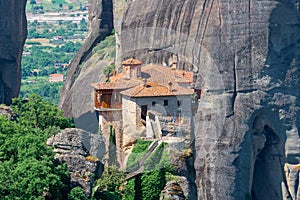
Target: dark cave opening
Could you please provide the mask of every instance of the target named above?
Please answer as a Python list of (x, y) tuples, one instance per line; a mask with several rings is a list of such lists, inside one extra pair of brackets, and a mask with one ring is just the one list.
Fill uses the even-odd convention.
[(281, 183), (283, 180), (283, 175), (284, 161), (283, 163), (284, 149), (281, 140), (271, 128), (267, 126), (264, 126), (263, 130), (260, 134), (256, 133), (256, 136), (265, 138), (264, 145), (262, 149), (257, 149), (258, 154), (256, 156), (254, 167), (251, 194), (252, 200), (258, 200), (271, 199), (278, 200), (282, 199)]

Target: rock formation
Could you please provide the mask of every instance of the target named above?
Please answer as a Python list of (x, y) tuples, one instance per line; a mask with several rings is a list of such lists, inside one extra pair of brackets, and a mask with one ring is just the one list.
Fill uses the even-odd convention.
[(25, 10), (26, 0), (0, 0), (0, 103), (9, 104), (11, 103), (11, 99), (18, 96), (21, 82), (21, 59), (23, 48), (24, 43), (27, 36), (27, 22), (25, 14)]
[[(97, 66), (93, 68), (90, 67), (91, 63), (89, 65), (85, 65), (91, 56), (93, 48), (102, 40), (108, 35), (111, 34), (113, 27), (113, 4), (112, 0), (89, 0), (89, 25), (89, 34), (80, 50), (75, 56), (71, 62), (68, 69), (67, 74), (67, 78), (63, 88), (61, 92), (61, 96), (59, 105), (64, 111), (66, 116), (81, 117), (85, 114), (91, 116), (91, 107), (89, 103), (92, 103), (90, 93), (91, 95), (92, 89), (90, 86), (91, 83), (100, 81), (99, 77), (102, 69), (101, 66), (105, 66), (108, 64), (106, 62), (97, 64)], [(77, 97), (85, 94), (88, 94), (87, 98), (83, 97), (80, 102), (76, 101)], [(89, 117), (84, 117), (84, 119), (77, 120), (79, 124), (79, 122), (87, 119)], [(80, 76), (85, 78), (85, 80), (81, 80)]]
[(183, 193), (182, 189), (179, 184), (175, 181), (171, 181), (167, 183), (163, 191), (162, 192), (162, 196), (161, 194), (160, 200), (184, 200), (185, 198), (184, 194)]
[(87, 195), (91, 195), (92, 189), (93, 181), (101, 176), (103, 169), (103, 164), (98, 160), (102, 158), (105, 151), (102, 147), (103, 147), (103, 142), (100, 136), (95, 134), (91, 134), (86, 132), (79, 129), (70, 129), (72, 128), (63, 130), (59, 133), (51, 137), (47, 141), (47, 145), (54, 147), (54, 152), (56, 153), (55, 158), (61, 162), (67, 164), (70, 172), (71, 178), (71, 187), (82, 186), (80, 187), (84, 188)]
[(290, 195), (294, 200), (299, 193), (298, 173), (290, 170), (287, 166), (299, 164), (299, 92), (299, 3), (295, 1), (234, 1), (236, 2), (197, 0), (185, 1), (181, 0), (173, 1), (169, 0), (137, 1), (131, 0), (128, 4), (123, 20), (121, 42), (123, 57), (137, 56), (144, 61), (170, 65), (172, 54), (178, 58), (178, 66), (187, 69), (191, 68), (195, 73), (195, 87), (203, 89), (203, 95), (198, 107), (198, 111), (194, 119), (194, 135), (196, 182), (198, 189), (198, 199), (243, 199), (252, 195), (252, 199), (288, 199)]
[[(296, 199), (300, 194), (298, 166), (300, 162), (299, 113), (299, 69), (300, 55), (299, 2), (292, 0), (281, 1), (269, 0), (236, 1), (180, 0), (158, 0), (146, 1), (128, 0), (122, 20), (120, 39), (121, 57), (126, 58), (134, 56), (146, 63), (152, 62), (169, 66), (176, 59), (178, 67), (194, 71), (195, 77), (195, 87), (202, 89), (203, 93), (194, 120), (192, 140), (194, 147), (194, 166), (195, 174), (190, 174), (191, 178), (196, 178), (197, 194), (199, 200), (212, 199), (243, 199), (247, 198), (258, 199)], [(70, 114), (71, 93), (72, 81), (76, 68), (72, 66), (68, 73), (68, 81), (62, 93), (61, 105)]]

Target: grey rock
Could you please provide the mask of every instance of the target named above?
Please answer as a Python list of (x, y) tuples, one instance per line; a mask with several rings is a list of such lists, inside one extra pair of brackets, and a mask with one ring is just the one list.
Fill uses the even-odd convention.
[[(112, 0), (89, 0), (89, 23), (90, 25), (89, 30), (89, 34), (84, 43), (79, 51), (75, 56), (71, 62), (68, 69), (65, 83), (61, 91), (61, 96), (59, 104), (59, 107), (63, 109), (66, 116), (73, 116), (79, 114), (80, 116), (85, 114), (90, 115), (94, 115), (89, 112), (90, 108), (84, 105), (84, 111), (78, 111), (83, 105), (73, 101), (73, 99), (78, 98), (77, 93), (78, 89), (83, 94), (90, 94), (87, 92), (93, 90), (82, 90), (75, 85), (78, 80), (78, 77), (85, 72), (85, 76), (88, 72), (86, 71), (89, 70), (89, 65), (85, 65), (85, 62), (88, 61), (92, 54), (92, 49), (102, 40), (112, 32), (113, 26), (113, 4)], [(99, 77), (101, 73), (101, 67), (97, 72), (97, 79), (90, 80), (89, 84), (86, 84), (88, 87), (91, 83), (99, 81)], [(81, 69), (84, 64), (85, 69)], [(90, 99), (87, 103), (91, 102)], [(73, 94), (76, 89), (75, 94)], [(72, 113), (75, 111), (77, 113)], [(84, 78), (87, 79), (87, 77)]]
[(24, 43), (27, 36), (27, 22), (25, 12), (26, 0), (0, 0), (0, 104), (7, 104), (7, 105), (11, 103), (11, 99), (18, 96), (21, 82), (21, 59), (23, 48)]
[(55, 158), (61, 162), (66, 163), (70, 172), (71, 180), (71, 188), (79, 185), (84, 188), (87, 195), (91, 195), (92, 187), (94, 180), (100, 177), (103, 171), (103, 165), (100, 161), (105, 153), (105, 147), (102, 140), (101, 136), (94, 134), (88, 133), (79, 129), (72, 128), (66, 129), (55, 135), (54, 135), (47, 140), (47, 145), (54, 147), (54, 152), (56, 153)]
[[(154, 63), (170, 66), (175, 57), (178, 62), (177, 66), (182, 69), (194, 71), (194, 84), (196, 88), (201, 88), (203, 92), (197, 111), (193, 120), (194, 124), (191, 139), (194, 149), (193, 159), (194, 165), (187, 177), (190, 181), (194, 179), (197, 190), (193, 195), (202, 200), (209, 199), (244, 199), (252, 195), (252, 199), (286, 199), (299, 196), (296, 172), (290, 175), (284, 172), (284, 165), (298, 165), (300, 161), (299, 128), (300, 124), (299, 115), (299, 80), (300, 76), (299, 65), (300, 53), (299, 2), (291, 0), (283, 1), (267, 0), (263, 1), (255, 0), (251, 1), (163, 0), (142, 1), (128, 0), (122, 19), (118, 17), (115, 22), (121, 22), (121, 28), (117, 28), (120, 49), (118, 55), (123, 58), (136, 57), (144, 63)], [(75, 74), (76, 67), (71, 67), (68, 73), (68, 81), (62, 93), (61, 104), (69, 115), (72, 106), (69, 93), (73, 83), (70, 78)]]
[[(293, 164), (299, 164), (299, 75), (299, 5), (296, 1), (237, 1), (233, 2), (197, 0), (186, 1), (180, 0), (176, 1), (166, 0), (140, 1), (130, 0), (123, 18), (121, 37), (122, 58), (134, 56), (140, 59), (145, 63), (151, 62), (169, 66), (174, 55), (178, 57), (178, 67), (185, 69), (192, 69), (195, 73), (195, 87), (203, 89), (203, 94), (194, 119), (194, 127), (196, 184), (198, 188), (198, 199), (243, 199), (247, 196), (252, 195), (252, 199), (283, 199), (281, 184), (286, 185), (286, 191), (296, 197), (296, 190), (290, 189), (286, 181), (286, 176), (283, 172), (284, 163)], [(298, 183), (294, 182), (292, 188), (298, 188)]]
[(166, 185), (163, 190), (161, 195), (160, 200), (184, 200), (185, 198), (184, 194), (183, 193), (182, 189), (179, 183), (175, 181), (170, 181), (166, 183)]

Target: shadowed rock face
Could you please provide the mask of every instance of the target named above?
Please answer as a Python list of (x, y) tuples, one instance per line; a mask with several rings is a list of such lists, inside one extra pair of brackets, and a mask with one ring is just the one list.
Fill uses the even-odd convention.
[[(71, 62), (68, 69), (67, 74), (67, 78), (62, 90), (61, 91), (61, 96), (59, 106), (63, 109), (66, 116), (74, 116), (73, 111), (74, 110), (76, 111), (76, 115), (79, 113), (79, 115), (89, 112), (90, 107), (78, 112), (74, 109), (79, 109), (85, 104), (75, 102), (72, 100), (80, 96), (74, 95), (74, 90), (78, 91), (80, 90), (79, 94), (86, 94), (92, 92), (92, 87), (89, 86), (90, 83), (99, 81), (99, 76), (101, 73), (101, 67), (98, 71), (97, 78), (90, 79), (86, 85), (89, 88), (79, 88), (75, 86), (77, 80), (82, 81), (79, 76), (85, 73), (85, 75), (88, 74), (89, 66), (82, 67), (87, 60), (91, 57), (92, 49), (102, 40), (112, 32), (113, 26), (113, 4), (112, 0), (89, 0), (89, 14), (90, 32), (83, 45), (79, 51), (75, 56)], [(88, 77), (94, 76), (97, 74), (93, 73), (88, 75)], [(87, 104), (92, 102), (89, 99)], [(87, 78), (85, 76), (85, 81)], [(78, 116), (75, 116), (77, 118)]]
[(27, 36), (27, 22), (25, 14), (25, 10), (26, 0), (0, 0), (0, 103), (9, 104), (11, 103), (11, 99), (18, 96), (20, 87), (21, 79), (21, 57), (25, 40)]
[(299, 126), (299, 70), (300, 54), (299, 13), (300, 5), (295, 1), (275, 1), (271, 0), (261, 1), (256, 0), (245, 1), (171, 0), (164, 0), (140, 1), (130, 0), (123, 18), (121, 37), (121, 46), (123, 59), (134, 56), (146, 63), (151, 62), (170, 65), (174, 54), (178, 61), (178, 67), (192, 69), (195, 73), (195, 87), (203, 89), (203, 95), (198, 107), (198, 111), (194, 119), (194, 136), (196, 181), (198, 191), (198, 199), (243, 199), (252, 195), (252, 199), (286, 199), (291, 196), (295, 199), (300, 194), (299, 188)]

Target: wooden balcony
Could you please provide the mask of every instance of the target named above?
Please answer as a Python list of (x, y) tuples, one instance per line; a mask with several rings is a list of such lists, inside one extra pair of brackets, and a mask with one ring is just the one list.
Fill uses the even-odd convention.
[(100, 102), (95, 102), (95, 110), (100, 111), (121, 111), (122, 109), (122, 104), (119, 102), (113, 102), (109, 103), (104, 101)]

